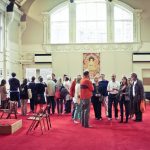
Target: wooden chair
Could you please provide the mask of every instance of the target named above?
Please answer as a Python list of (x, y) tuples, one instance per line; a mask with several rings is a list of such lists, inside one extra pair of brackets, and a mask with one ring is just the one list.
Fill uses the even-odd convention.
[(16, 120), (17, 118), (17, 102), (15, 101), (8, 101), (8, 105), (7, 103), (6, 108), (2, 109), (0, 109), (0, 110), (2, 113), (0, 117), (0, 118), (4, 118), (3, 117), (6, 112), (7, 116), (6, 119), (10, 119), (12, 114), (14, 114)]
[(28, 133), (33, 131), (34, 130), (35, 130), (39, 125), (42, 133), (43, 135), (43, 127), (46, 132), (45, 119), (46, 121), (47, 129), (50, 130), (51, 126), (50, 114), (49, 116), (48, 111), (49, 106), (45, 106), (47, 107), (43, 110), (40, 110), (37, 114), (33, 116), (33, 120), (26, 134), (28, 134)]

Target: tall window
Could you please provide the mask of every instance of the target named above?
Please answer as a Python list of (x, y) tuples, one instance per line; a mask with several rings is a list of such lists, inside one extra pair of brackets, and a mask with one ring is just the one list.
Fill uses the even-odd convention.
[(114, 42), (133, 42), (133, 13), (128, 11), (128, 10), (119, 6), (114, 6)]
[(51, 43), (68, 43), (69, 41), (69, 9), (68, 5), (66, 5), (55, 11), (51, 14)]
[(79, 43), (96, 43), (107, 42), (107, 12), (106, 3), (102, 2), (84, 2), (80, 3), (77, 3), (76, 6), (76, 42)]
[[(133, 25), (135, 21), (133, 15), (134, 17), (133, 11), (116, 2), (111, 3), (105, 0), (75, 0), (73, 4), (70, 4), (66, 3), (62, 6), (59, 6), (57, 10), (55, 7), (55, 10), (51, 12), (50, 23), (50, 35), (51, 43), (61, 43), (69, 43), (73, 38), (73, 43), (108, 43), (106, 42), (123, 43), (134, 42), (134, 32), (132, 31), (136, 31), (136, 27), (134, 26)], [(69, 35), (71, 35), (71, 40), (69, 39)], [(74, 10), (69, 10), (72, 9)]]

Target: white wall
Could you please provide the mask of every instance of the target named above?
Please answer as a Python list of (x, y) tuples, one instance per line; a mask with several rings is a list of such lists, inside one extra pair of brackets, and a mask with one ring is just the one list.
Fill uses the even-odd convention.
[(7, 0), (3, 0), (1, 1), (0, 2), (0, 11), (2, 12), (3, 18), (3, 35), (2, 39), (3, 45), (3, 50), (0, 57), (2, 57), (3, 62), (0, 67), (2, 67), (4, 71), (3, 74), (3, 78), (7, 78), (7, 80), (9, 76), (12, 72), (16, 72), (19, 79), (20, 78), (22, 77), (22, 69), (21, 71), (22, 66), (19, 61), (21, 56), (21, 46), (20, 29), (20, 25), (19, 27), (20, 21), (21, 13), (16, 6), (15, 8), (14, 6), (14, 12), (12, 13), (6, 13)]
[[(56, 6), (66, 0), (57, 0), (53, 1), (47, 0), (36, 0), (32, 5), (30, 9), (29, 10), (27, 20), (27, 27), (22, 37), (22, 44), (23, 42), (22, 48), (24, 56), (24, 59), (28, 59), (30, 57), (25, 53), (29, 53), (32, 55), (35, 53), (47, 53), (47, 51), (42, 47), (43, 45), (43, 36), (44, 32), (43, 27), (43, 22), (41, 13), (44, 12), (49, 11)], [(116, 73), (118, 77), (119, 81), (121, 79), (122, 75), (126, 75), (129, 76), (131, 72), (136, 72), (138, 73), (140, 78), (142, 77), (141, 72), (140, 70), (146, 66), (146, 67), (150, 67), (150, 63), (143, 64), (141, 68), (139, 64), (133, 64), (132, 61), (132, 52), (127, 51), (115, 51), (117, 52), (109, 51), (102, 51), (100, 52), (101, 60), (100, 68), (101, 72), (106, 74), (107, 78), (109, 78), (110, 77), (112, 73)], [(70, 75), (72, 77), (76, 76), (78, 74), (82, 74), (82, 65), (83, 61), (82, 54), (81, 52), (65, 52), (61, 53), (57, 52), (54, 50), (52, 54), (53, 60), (53, 66), (52, 64), (53, 71), (57, 76), (61, 76), (65, 73)], [(150, 11), (149, 7), (150, 5), (150, 1), (146, 0), (121, 0), (136, 9), (142, 9), (143, 11), (141, 18), (141, 35), (142, 45), (140, 49), (141, 52), (150, 52), (150, 32), (149, 28), (150, 24)], [(95, 48), (95, 44), (91, 45), (91, 49)], [(78, 46), (82, 49), (82, 44)], [(62, 49), (64, 48), (63, 46)]]

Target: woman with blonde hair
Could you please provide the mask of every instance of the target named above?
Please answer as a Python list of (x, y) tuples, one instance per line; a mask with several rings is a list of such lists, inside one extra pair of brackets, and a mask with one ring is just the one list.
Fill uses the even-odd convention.
[(56, 88), (55, 97), (57, 108), (57, 110), (58, 114), (62, 114), (63, 112), (63, 100), (60, 95), (60, 91), (63, 85), (62, 83), (62, 79), (60, 78), (59, 77), (56, 83)]
[(79, 123), (78, 120), (79, 119), (81, 118), (81, 109), (80, 94), (80, 84), (81, 78), (79, 75), (76, 80), (75, 91), (74, 98), (73, 96), (73, 101), (75, 106), (74, 119), (74, 123)]
[(100, 90), (99, 85), (99, 78), (96, 76), (95, 76), (93, 85), (94, 87), (93, 95), (91, 99), (93, 106), (95, 115), (95, 119), (98, 120), (102, 120), (101, 111), (102, 97), (102, 95), (100, 93), (99, 88)]

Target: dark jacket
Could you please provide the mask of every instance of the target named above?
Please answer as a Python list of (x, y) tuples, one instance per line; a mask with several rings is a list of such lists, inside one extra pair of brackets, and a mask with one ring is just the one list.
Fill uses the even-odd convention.
[[(125, 101), (130, 101), (131, 99), (130, 92), (131, 94), (130, 90), (131, 90), (130, 86), (126, 86), (126, 88), (122, 91), (123, 84), (122, 86), (121, 84), (120, 89), (118, 95), (119, 100), (118, 98), (119, 102), (122, 98), (124, 96)], [(125, 94), (124, 95), (124, 93), (125, 93)]]
[(100, 93), (104, 96), (108, 96), (107, 88), (108, 84), (108, 81), (107, 80), (103, 80), (99, 82), (99, 89)]
[(9, 79), (10, 91), (18, 91), (19, 88), (20, 90), (20, 81), (18, 79), (14, 78), (11, 78)]
[[(142, 80), (141, 82), (138, 78), (137, 81), (137, 83), (135, 85), (135, 95), (134, 100), (139, 101), (143, 100), (144, 98), (144, 88), (142, 82)], [(133, 84), (131, 89), (132, 91), (132, 97), (133, 95)]]
[(96, 85), (97, 84), (93, 83), (94, 90), (93, 91), (93, 96), (97, 95), (95, 94), (100, 94), (101, 92), (98, 84), (98, 89), (96, 89)]
[(20, 90), (20, 99), (28, 99), (28, 87), (26, 83), (26, 85), (22, 84)]
[(93, 94), (91, 98), (91, 100), (92, 104), (95, 100), (100, 100), (101, 102), (101, 96), (98, 96), (97, 98), (96, 94), (101, 94), (101, 92), (99, 86), (99, 84), (97, 88), (95, 83), (93, 83), (94, 91), (93, 89)]
[(28, 86), (29, 90), (30, 88), (32, 93), (34, 96), (36, 93), (36, 83), (34, 82), (30, 82)]

